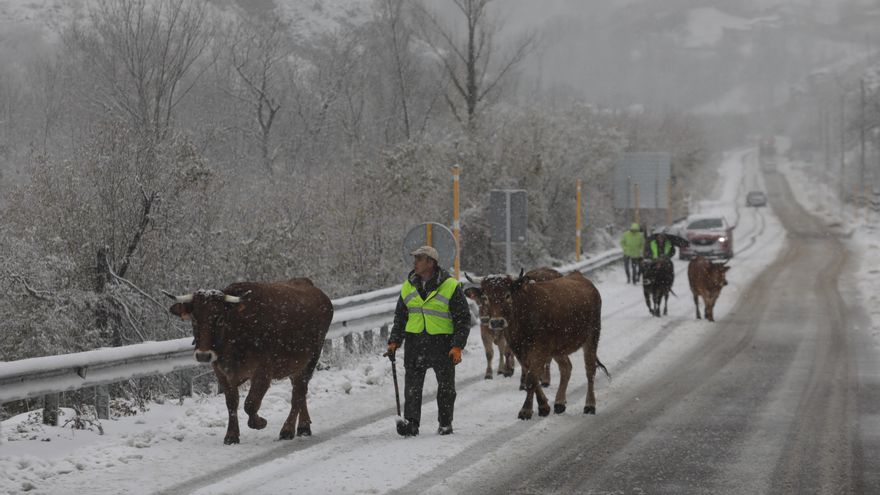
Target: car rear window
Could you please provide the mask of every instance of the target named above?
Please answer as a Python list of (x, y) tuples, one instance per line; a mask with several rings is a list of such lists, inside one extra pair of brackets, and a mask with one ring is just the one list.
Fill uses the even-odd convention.
[(694, 221), (688, 225), (688, 229), (692, 229), (696, 230), (703, 229), (719, 229), (723, 228), (723, 221), (719, 218), (708, 218)]

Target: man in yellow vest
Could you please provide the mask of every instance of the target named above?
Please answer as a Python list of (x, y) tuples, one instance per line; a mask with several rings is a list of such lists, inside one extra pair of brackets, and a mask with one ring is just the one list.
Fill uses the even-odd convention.
[(414, 256), (413, 267), (402, 287), (388, 344), (386, 356), (392, 357), (405, 340), (404, 366), (405, 370), (404, 399), (404, 421), (398, 423), (397, 432), (406, 437), (419, 435), (423, 384), (427, 370), (433, 368), (438, 384), (437, 398), (439, 427), (438, 434), (444, 435), (451, 434), (455, 396), (455, 365), (461, 362), (461, 350), (465, 347), (471, 324), (471, 317), (467, 303), (459, 282), (445, 270), (439, 267), (439, 255), (434, 247), (423, 246), (410, 253)]
[(665, 233), (661, 232), (656, 234), (646, 247), (646, 254), (650, 260), (657, 260), (661, 258), (671, 259), (675, 255), (676, 251), (674, 246)]

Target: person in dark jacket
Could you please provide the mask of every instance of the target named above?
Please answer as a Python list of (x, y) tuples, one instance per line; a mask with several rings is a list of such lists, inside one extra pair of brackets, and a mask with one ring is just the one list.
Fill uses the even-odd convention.
[(394, 322), (388, 342), (386, 356), (393, 357), (400, 346), (405, 343), (404, 354), (405, 381), (404, 390), (404, 422), (398, 422), (398, 433), (403, 436), (414, 436), (419, 434), (423, 386), (426, 373), (429, 368), (433, 369), (438, 382), (438, 434), (445, 435), (452, 433), (453, 410), (456, 396), (455, 385), (455, 365), (461, 362), (461, 351), (465, 346), (470, 331), (471, 319), (469, 308), (459, 282), (439, 266), (439, 255), (434, 247), (422, 246), (411, 253), (414, 257), (413, 268), (403, 285), (396, 307)]

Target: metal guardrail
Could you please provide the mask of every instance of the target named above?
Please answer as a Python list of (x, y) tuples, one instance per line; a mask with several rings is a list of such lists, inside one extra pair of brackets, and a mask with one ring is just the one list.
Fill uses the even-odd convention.
[[(43, 396), (119, 382), (131, 379), (164, 374), (205, 365), (196, 364), (192, 356), (193, 348), (192, 339), (187, 338), (158, 342), (147, 342), (123, 347), (109, 348), (63, 355), (41, 357), (9, 362), (0, 362), (0, 403)], [(335, 339), (375, 329), (393, 322), (393, 317), (400, 286), (396, 286), (334, 300), (334, 317), (327, 335), (328, 340)], [(576, 271), (587, 272), (599, 269), (621, 259), (621, 252), (615, 249), (604, 252), (581, 262), (555, 268), (565, 273)]]

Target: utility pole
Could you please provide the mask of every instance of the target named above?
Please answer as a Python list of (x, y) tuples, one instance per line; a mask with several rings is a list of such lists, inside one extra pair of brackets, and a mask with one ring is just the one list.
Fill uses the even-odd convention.
[(581, 213), (582, 205), (581, 207), (582, 195), (582, 183), (581, 179), (577, 179), (576, 184), (576, 243), (576, 261), (579, 262), (581, 257), (581, 242), (582, 228)]
[(865, 177), (866, 157), (866, 117), (865, 113), (866, 105), (866, 94), (864, 77), (860, 81), (860, 161), (860, 167), (859, 184), (864, 184)]
[(840, 97), (840, 148), (839, 152), (840, 168), (840, 196), (841, 204), (843, 204), (845, 196), (845, 168), (846, 138), (845, 140), (846, 123), (845, 116), (846, 95), (844, 92)]
[(456, 254), (454, 260), (454, 276), (456, 280), (460, 280), (460, 253), (461, 249), (460, 218), (460, 171), (461, 167), (457, 164), (452, 167), (453, 181), (453, 227), (452, 231), (456, 246)]

